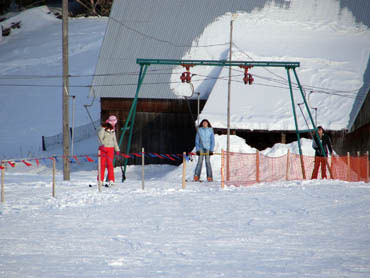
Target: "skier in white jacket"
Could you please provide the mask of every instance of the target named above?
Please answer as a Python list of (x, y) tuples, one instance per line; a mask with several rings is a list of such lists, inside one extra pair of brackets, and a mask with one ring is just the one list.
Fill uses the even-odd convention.
[(115, 150), (118, 154), (120, 150), (117, 142), (115, 130), (115, 126), (117, 122), (117, 116), (111, 115), (102, 126), (98, 134), (99, 140), (101, 144), (99, 147), (101, 154), (101, 169), (100, 178), (103, 183), (104, 177), (106, 167), (108, 170), (108, 174), (109, 186), (113, 185), (115, 181), (113, 159), (114, 161), (114, 154)]

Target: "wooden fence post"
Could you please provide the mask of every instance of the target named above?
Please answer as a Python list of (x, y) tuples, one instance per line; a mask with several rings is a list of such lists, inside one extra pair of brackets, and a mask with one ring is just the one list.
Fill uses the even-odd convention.
[(2, 203), (5, 202), (5, 187), (4, 183), (5, 173), (5, 168), (4, 163), (5, 162), (1, 161), (1, 167), (2, 165), (1, 172), (1, 201)]
[(357, 174), (358, 178), (357, 181), (361, 181), (361, 168), (360, 151), (357, 151), (357, 155), (358, 159), (357, 158), (358, 164), (358, 176)]
[(300, 156), (301, 166), (303, 179), (305, 180), (306, 179), (306, 175), (304, 162), (304, 158), (303, 154), (301, 155)]
[(186, 187), (186, 152), (183, 152), (183, 166), (182, 181), (182, 189), (185, 189)]
[(142, 189), (143, 191), (145, 187), (144, 184), (144, 169), (145, 161), (144, 148), (142, 148)]
[(259, 152), (257, 149), (256, 156), (256, 182), (259, 183), (260, 179), (260, 172), (259, 174), (260, 170), (259, 172), (260, 165), (259, 156), (260, 158)]
[(369, 181), (369, 174), (370, 170), (369, 163), (369, 151), (367, 151), (366, 154), (367, 159), (366, 162), (366, 183), (370, 182)]
[(334, 169), (333, 167), (335, 158), (332, 154), (331, 156), (330, 161), (330, 167), (331, 171), (330, 172), (332, 176), (331, 178), (333, 179), (335, 178), (334, 175)]
[(289, 176), (290, 160), (290, 150), (289, 148), (287, 154), (286, 169), (286, 179), (287, 181), (289, 180)]
[(222, 148), (221, 153), (221, 187), (223, 190), (224, 186), (224, 168), (225, 164), (224, 159), (224, 151)]
[(98, 150), (98, 175), (97, 174), (98, 178), (98, 191), (101, 192), (101, 152), (102, 151)]
[(52, 162), (53, 169), (52, 170), (52, 197), (55, 198), (55, 182), (56, 166), (56, 161), (55, 157), (53, 157)]
[(350, 169), (351, 165), (350, 164), (350, 154), (351, 153), (347, 152), (347, 181), (350, 181), (350, 171), (351, 173)]

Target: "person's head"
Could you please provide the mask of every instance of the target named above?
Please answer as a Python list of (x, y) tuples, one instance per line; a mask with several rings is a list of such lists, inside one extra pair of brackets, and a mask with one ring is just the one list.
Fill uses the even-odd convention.
[(322, 126), (318, 126), (317, 129), (317, 131), (320, 137), (323, 135), (324, 131), (323, 127)]
[(109, 123), (107, 122), (102, 125), (103, 126), (105, 130), (112, 130), (115, 128)]
[(112, 115), (106, 120), (106, 123), (109, 123), (114, 129), (117, 122), (117, 120), (116, 116)]
[(203, 128), (212, 127), (210, 123), (207, 119), (203, 119), (200, 124), (199, 127), (205, 127)]

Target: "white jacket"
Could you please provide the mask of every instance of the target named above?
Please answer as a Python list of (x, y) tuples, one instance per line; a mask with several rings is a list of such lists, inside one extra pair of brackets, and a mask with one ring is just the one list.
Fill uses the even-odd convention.
[(104, 130), (106, 129), (102, 127), (99, 131), (98, 136), (101, 143), (105, 147), (114, 147), (115, 149), (115, 151), (120, 151), (117, 141), (115, 131), (113, 130)]

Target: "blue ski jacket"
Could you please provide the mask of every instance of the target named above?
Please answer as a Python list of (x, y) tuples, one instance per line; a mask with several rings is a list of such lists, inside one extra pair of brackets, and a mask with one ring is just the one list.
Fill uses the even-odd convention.
[(214, 135), (213, 129), (209, 127), (205, 128), (203, 127), (199, 127), (196, 136), (195, 143), (196, 147), (196, 151), (200, 151), (202, 149), (208, 150), (213, 152), (215, 144)]

